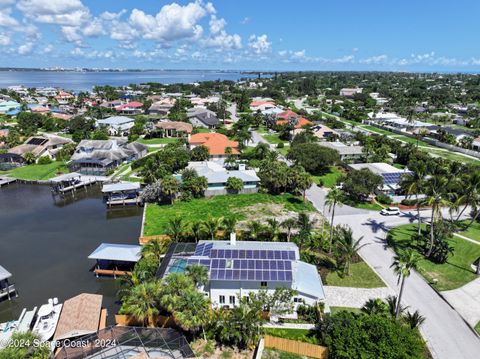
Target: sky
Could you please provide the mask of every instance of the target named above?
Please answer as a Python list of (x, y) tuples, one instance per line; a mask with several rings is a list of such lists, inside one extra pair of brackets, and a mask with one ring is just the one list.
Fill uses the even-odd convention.
[(380, 0), (295, 0), (109, 0), (0, 0), (0, 67), (66, 67), (145, 69), (213, 69), (274, 71), (287, 70), (342, 70), (443, 71), (480, 72), (480, 20), (480, 0), (404, 0), (400, 1)]

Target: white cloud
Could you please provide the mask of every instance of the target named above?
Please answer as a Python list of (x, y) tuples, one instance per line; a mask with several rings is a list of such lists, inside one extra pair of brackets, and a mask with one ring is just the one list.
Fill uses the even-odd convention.
[(0, 33), (0, 46), (5, 46), (9, 45), (11, 41), (10, 37), (6, 34)]
[(14, 18), (10, 16), (11, 12), (11, 8), (7, 8), (0, 11), (0, 26), (7, 27), (17, 27), (19, 24), (19, 22)]
[(137, 30), (142, 34), (143, 38), (158, 41), (174, 41), (182, 39), (196, 39), (200, 38), (203, 32), (203, 28), (198, 22), (209, 12), (208, 5), (205, 8), (200, 1), (196, 1), (183, 6), (173, 3), (168, 5), (164, 5), (155, 16), (147, 14), (140, 10), (134, 8), (129, 18), (129, 23), (133, 28)]
[(259, 36), (253, 35), (251, 35), (249, 39), (249, 46), (252, 51), (256, 54), (265, 54), (271, 51), (271, 42), (268, 41), (268, 38), (266, 34), (264, 34)]
[(68, 26), (78, 26), (89, 20), (91, 16), (89, 9), (79, 0), (20, 0), (17, 4), (17, 8), (24, 13), (26, 17), (30, 18), (38, 22), (63, 25)]
[(227, 23), (223, 18), (220, 19), (213, 15), (212, 14), (209, 24), (210, 35), (202, 42), (205, 47), (211, 47), (223, 49), (240, 49), (242, 46), (241, 41), (241, 37), (237, 34), (230, 35), (224, 29)]
[(374, 56), (371, 57), (359, 60), (360, 63), (371, 65), (373, 64), (374, 65), (385, 64), (388, 60), (388, 56), (384, 54), (380, 55)]
[(29, 42), (25, 43), (18, 48), (18, 54), (21, 55), (26, 55), (31, 53), (33, 49), (33, 44), (32, 42)]
[(82, 37), (78, 32), (78, 28), (76, 27), (66, 26), (62, 26), (61, 31), (62, 29), (62, 33), (67, 41), (71, 42), (80, 43), (82, 39)]
[(86, 36), (91, 37), (95, 37), (103, 35), (107, 34), (106, 33), (104, 26), (101, 19), (97, 18), (95, 18), (90, 22), (83, 28), (82, 33)]
[(54, 51), (54, 46), (51, 44), (48, 45), (44, 48), (42, 52), (45, 54), (48, 54), (52, 53), (53, 49)]
[(14, 0), (0, 0), (0, 6), (5, 6), (13, 4), (16, 1)]
[(249, 17), (245, 17), (244, 19), (240, 21), (240, 24), (245, 25), (249, 23), (250, 22), (250, 18)]
[(112, 59), (116, 57), (116, 55), (113, 51), (109, 50), (105, 51), (91, 50), (87, 51), (81, 48), (77, 47), (70, 52), (70, 56), (76, 57), (80, 57), (90, 59)]

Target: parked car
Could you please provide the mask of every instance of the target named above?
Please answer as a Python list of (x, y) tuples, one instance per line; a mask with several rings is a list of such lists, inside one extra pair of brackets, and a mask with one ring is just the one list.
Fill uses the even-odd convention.
[(380, 214), (383, 215), (387, 216), (396, 215), (400, 215), (400, 209), (397, 207), (389, 207), (381, 210)]

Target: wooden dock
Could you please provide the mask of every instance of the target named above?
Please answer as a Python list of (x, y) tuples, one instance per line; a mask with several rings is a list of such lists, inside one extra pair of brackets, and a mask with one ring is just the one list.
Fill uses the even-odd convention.
[(107, 199), (106, 202), (107, 206), (110, 207), (114, 206), (118, 206), (135, 205), (140, 206), (144, 203), (143, 202), (140, 197), (136, 197), (138, 198), (128, 199)]
[(87, 179), (89, 180), (80, 181), (80, 182), (70, 186), (59, 188), (58, 191), (61, 194), (69, 193), (70, 192), (74, 192), (79, 189), (84, 188), (88, 186), (90, 186), (96, 183), (97, 181), (94, 179)]
[(131, 276), (133, 272), (120, 270), (112, 269), (94, 269), (94, 272), (97, 277), (102, 276), (112, 276), (115, 278), (117, 278), (117, 276), (124, 276), (126, 275)]
[(13, 178), (5, 177), (0, 177), (0, 187), (7, 186), (10, 184), (15, 183), (17, 180)]

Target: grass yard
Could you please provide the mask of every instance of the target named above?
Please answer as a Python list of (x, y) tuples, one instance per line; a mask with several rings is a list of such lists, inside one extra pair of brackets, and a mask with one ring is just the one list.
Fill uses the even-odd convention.
[(150, 138), (148, 139), (142, 138), (138, 140), (138, 142), (146, 145), (150, 145), (167, 144), (174, 143), (178, 142), (179, 138)]
[(359, 308), (345, 307), (340, 307), (332, 306), (331, 305), (330, 310), (331, 315), (333, 315), (343, 311), (346, 311), (354, 313), (361, 313), (361, 311)]
[(56, 161), (49, 164), (44, 165), (34, 164), (16, 168), (8, 171), (0, 171), (0, 174), (7, 175), (11, 177), (23, 180), (46, 180), (50, 179), (54, 177), (59, 173), (68, 173), (69, 171), (64, 162)]
[(264, 139), (268, 142), (272, 144), (277, 144), (283, 142), (285, 142), (284, 141), (280, 139), (278, 134), (274, 133), (275, 134), (264, 134), (262, 135)]
[[(460, 232), (459, 233), (459, 234), (474, 240), (480, 242), (480, 223), (477, 221), (476, 220), (466, 231)], [(467, 223), (471, 222), (469, 221), (465, 222)]]
[(314, 178), (314, 182), (317, 184), (323, 184), (323, 187), (331, 188), (336, 184), (338, 179), (342, 177), (342, 172), (340, 168), (336, 166), (331, 166), (330, 168), (330, 172), (320, 176), (313, 176)]
[(374, 126), (367, 125), (363, 125), (359, 127), (361, 128), (372, 132), (373, 132), (384, 135), (392, 135), (393, 133), (389, 131), (379, 128), (378, 128)]
[(283, 156), (287, 156), (288, 152), (290, 147), (288, 146), (284, 146), (286, 147), (280, 148), (275, 149), (283, 155)]
[(353, 207), (363, 209), (375, 211), (380, 211), (384, 208), (377, 203), (371, 202), (364, 202), (356, 201), (349, 199), (345, 200), (345, 204), (350, 206)]
[[(256, 206), (260, 204), (277, 204), (282, 205), (285, 210), (294, 212), (311, 211), (315, 211), (314, 207), (308, 202), (304, 202), (299, 198), (289, 194), (273, 196), (275, 195), (255, 193), (255, 194), (224, 195), (207, 198), (196, 199), (186, 202), (178, 202), (172, 205), (165, 205), (149, 204), (146, 209), (146, 218), (144, 228), (144, 236), (164, 234), (166, 225), (171, 218), (176, 217), (181, 217), (186, 223), (196, 221), (201, 221), (206, 219), (210, 216), (216, 218), (228, 216), (235, 216), (240, 220), (247, 218), (245, 213), (238, 212), (243, 208)], [(259, 212), (260, 216), (267, 214)]]
[(351, 275), (342, 277), (336, 272), (331, 272), (327, 274), (324, 285), (346, 287), (371, 288), (385, 287), (386, 286), (382, 279), (364, 262), (362, 261), (357, 263), (351, 264)]
[(262, 355), (262, 359), (301, 359), (306, 358), (297, 354), (287, 352), (279, 350), (267, 348), (265, 348)]
[(452, 161), (456, 161), (464, 163), (476, 164), (480, 163), (477, 159), (465, 156), (462, 155), (454, 152), (431, 149), (429, 152), (431, 154), (448, 159)]
[(480, 336), (480, 321), (476, 324), (475, 329), (475, 330)]
[(315, 331), (306, 329), (297, 329), (275, 328), (265, 328), (265, 334), (286, 339), (304, 342), (314, 344), (318, 344), (318, 340), (315, 335)]
[[(447, 262), (443, 264), (437, 264), (422, 258), (418, 264), (418, 272), (423, 275), (432, 286), (441, 291), (455, 289), (460, 287), (477, 278), (477, 277), (471, 265), (476, 259), (480, 257), (480, 246), (454, 236), (450, 240), (450, 244), (454, 249)], [(417, 249), (411, 241), (411, 237), (416, 231), (416, 224), (410, 224), (394, 228), (390, 233), (390, 240), (392, 245), (396, 251), (409, 247)]]

